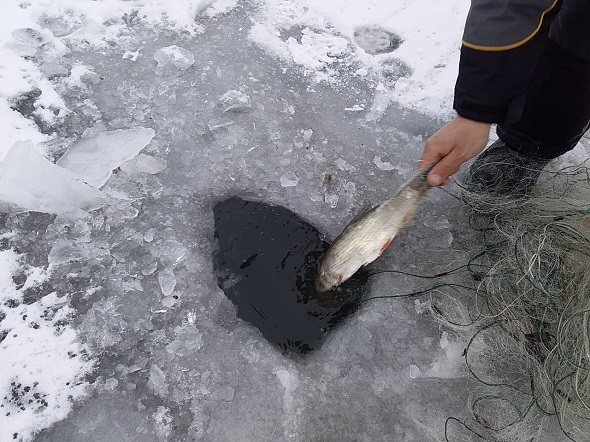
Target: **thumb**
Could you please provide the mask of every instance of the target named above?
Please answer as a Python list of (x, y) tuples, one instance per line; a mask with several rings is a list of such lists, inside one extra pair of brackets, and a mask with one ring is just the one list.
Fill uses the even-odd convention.
[(432, 186), (438, 186), (443, 185), (448, 183), (450, 176), (454, 174), (459, 170), (462, 163), (461, 159), (451, 154), (449, 154), (441, 159), (432, 169), (429, 174), (427, 179), (429, 184)]

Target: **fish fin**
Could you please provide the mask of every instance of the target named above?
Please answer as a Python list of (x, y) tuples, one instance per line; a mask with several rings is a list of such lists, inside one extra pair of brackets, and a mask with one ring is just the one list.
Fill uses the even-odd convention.
[(376, 206), (371, 206), (367, 204), (365, 204), (360, 210), (352, 219), (349, 223), (348, 225), (351, 225), (358, 221), (362, 219), (368, 214), (373, 211), (378, 207)]
[(392, 242), (392, 239), (388, 239), (382, 246), (380, 250), (380, 253), (383, 253), (386, 249)]

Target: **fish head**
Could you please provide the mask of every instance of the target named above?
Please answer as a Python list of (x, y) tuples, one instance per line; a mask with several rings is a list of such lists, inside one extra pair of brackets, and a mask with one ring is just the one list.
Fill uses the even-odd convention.
[(331, 290), (335, 287), (341, 284), (344, 278), (344, 274), (335, 272), (328, 269), (322, 269), (321, 267), (315, 280), (314, 283), (315, 288), (318, 293), (324, 293)]

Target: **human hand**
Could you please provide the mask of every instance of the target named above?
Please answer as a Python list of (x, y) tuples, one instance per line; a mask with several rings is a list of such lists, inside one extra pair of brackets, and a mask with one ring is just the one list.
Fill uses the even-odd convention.
[(424, 150), (418, 164), (420, 169), (440, 160), (433, 168), (428, 175), (428, 183), (432, 186), (448, 185), (450, 176), (457, 172), (462, 164), (482, 152), (488, 141), (491, 124), (480, 122), (458, 116), (441, 128), (426, 141)]

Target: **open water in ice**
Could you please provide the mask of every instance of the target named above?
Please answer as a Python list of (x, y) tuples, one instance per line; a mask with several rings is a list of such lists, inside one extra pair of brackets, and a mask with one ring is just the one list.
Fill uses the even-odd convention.
[[(29, 213), (2, 216), (3, 229), (16, 233), (3, 243), (23, 253), (30, 265), (52, 268), (51, 277), (44, 285), (26, 293), (28, 303), (55, 291), (70, 298), (75, 312), (72, 323), (97, 366), (88, 379), (89, 398), (77, 403), (69, 417), (36, 435), (35, 442), (96, 441), (425, 441), (430, 433), (440, 441), (447, 416), (464, 417), (471, 385), (458, 358), (451, 357), (434, 322), (417, 307), (414, 299), (386, 299), (366, 302), (329, 335), (321, 348), (301, 359), (287, 357), (254, 326), (236, 316), (236, 308), (219, 287), (212, 259), (216, 246), (213, 208), (217, 202), (236, 195), (286, 207), (332, 240), (363, 206), (387, 199), (411, 174), (425, 138), (439, 123), (392, 103), (382, 114), (370, 107), (379, 100), (375, 78), (353, 76), (357, 68), (344, 57), (338, 64), (335, 81), (318, 83), (302, 69), (278, 60), (248, 40), (252, 10), (237, 9), (216, 18), (203, 19), (204, 32), (196, 35), (145, 29), (138, 22), (133, 31), (136, 37), (110, 49), (75, 48), (60, 64), (83, 63), (98, 73), (87, 89), (72, 89), (63, 95), (72, 113), (58, 131), (57, 141), (50, 146), (52, 155), (59, 158), (68, 144), (90, 128), (98, 133), (137, 126), (154, 129), (156, 135), (135, 162), (115, 170), (102, 190), (122, 198), (82, 218)], [(421, 274), (433, 274), (465, 263), (474, 246), (466, 210), (459, 201), (439, 190), (432, 190), (412, 222), (398, 237), (375, 266)], [(368, 280), (369, 295), (403, 294), (426, 288), (429, 283), (408, 277), (381, 275)], [(121, 57), (124, 50), (141, 52), (137, 59)]]

